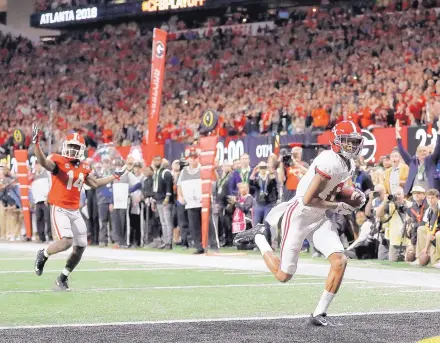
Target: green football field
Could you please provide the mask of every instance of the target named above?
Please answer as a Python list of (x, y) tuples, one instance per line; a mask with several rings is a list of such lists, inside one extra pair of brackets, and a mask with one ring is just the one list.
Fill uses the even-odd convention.
[[(69, 277), (71, 292), (53, 292), (53, 282), (65, 264), (65, 256), (52, 257), (46, 265), (43, 275), (39, 277), (33, 272), (34, 252), (0, 252), (0, 302), (1, 306), (0, 327), (49, 325), (194, 320), (271, 317), (285, 317), (311, 314), (322, 292), (325, 278), (321, 276), (299, 275), (289, 283), (283, 284), (276, 281), (270, 273), (261, 271), (245, 271), (236, 269), (232, 263), (229, 269), (182, 265), (177, 263), (141, 261), (101, 258), (86, 255), (77, 270)], [(440, 290), (432, 287), (411, 286), (346, 279), (330, 310), (331, 313), (342, 314), (391, 311), (436, 310), (440, 307)], [(348, 268), (353, 265), (368, 268), (372, 267), (398, 270), (409, 266), (401, 264), (395, 268), (390, 264), (350, 261)], [(324, 260), (305, 259), (309, 263), (323, 264)], [(176, 256), (183, 258), (190, 255), (175, 252)], [(259, 255), (251, 253), (247, 258), (257, 259)], [(425, 271), (432, 273), (439, 272), (432, 268)], [(118, 256), (125, 253), (118, 250)]]

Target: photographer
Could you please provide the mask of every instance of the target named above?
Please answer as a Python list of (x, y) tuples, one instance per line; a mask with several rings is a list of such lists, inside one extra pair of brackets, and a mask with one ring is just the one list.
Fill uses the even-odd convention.
[(424, 187), (418, 186), (414, 186), (411, 192), (412, 196), (412, 204), (407, 213), (411, 219), (409, 224), (407, 228), (407, 234), (411, 241), (411, 245), (408, 249), (407, 256), (407, 261), (412, 263), (415, 259), (415, 255), (417, 240), (417, 229), (424, 224), (423, 218), (429, 206), (427, 205), (425, 191)]
[(421, 226), (417, 229), (417, 239), (416, 252), (417, 262), (421, 265), (427, 265), (422, 260), (421, 255), (428, 255), (431, 262), (435, 268), (440, 269), (440, 227), (439, 218), (440, 212), (439, 191), (435, 189), (431, 189), (426, 192), (427, 202), (429, 208), (426, 213), (424, 219), (425, 225)]
[(280, 157), (282, 164), (279, 169), (279, 173), (278, 176), (280, 184), (284, 185), (283, 194), (283, 201), (289, 201), (295, 196), (297, 188), (299, 181), (302, 177), (307, 171), (309, 165), (302, 160), (302, 148), (298, 147), (293, 147), (289, 156), (286, 150), (282, 149), (280, 153)]
[[(267, 215), (276, 204), (278, 196), (277, 184), (274, 171), (269, 172), (268, 167), (266, 162), (262, 161), (253, 171), (250, 177), (250, 186), (251, 192), (255, 200), (255, 205), (253, 217), (253, 225), (262, 224)], [(275, 228), (271, 233), (273, 245), (276, 240), (276, 235)], [(267, 230), (270, 230), (270, 226), (266, 223)]]
[(388, 249), (388, 259), (391, 261), (398, 261), (404, 251), (405, 251), (409, 241), (406, 237), (405, 227), (406, 221), (407, 211), (411, 204), (405, 200), (404, 195), (403, 188), (397, 186), (395, 193), (391, 196), (386, 194), (383, 201), (377, 209), (376, 215), (382, 223), (382, 230), (384, 230), (384, 237), (388, 246), (387, 247), (383, 240), (381, 246), (384, 250)]

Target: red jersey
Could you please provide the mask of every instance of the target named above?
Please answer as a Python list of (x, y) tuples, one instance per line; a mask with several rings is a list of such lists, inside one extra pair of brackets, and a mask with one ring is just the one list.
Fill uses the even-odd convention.
[(48, 195), (48, 203), (65, 209), (78, 210), (80, 206), (80, 192), (83, 184), (86, 178), (92, 171), (88, 164), (81, 162), (74, 165), (70, 159), (58, 154), (51, 154), (48, 158), (56, 164), (56, 168), (52, 175), (52, 185)]

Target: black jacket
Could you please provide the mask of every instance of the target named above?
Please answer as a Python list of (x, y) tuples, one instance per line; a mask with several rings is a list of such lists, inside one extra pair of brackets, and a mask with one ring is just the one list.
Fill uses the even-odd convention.
[[(153, 176), (153, 193), (154, 193), (153, 197), (157, 203), (161, 204), (167, 195), (169, 197), (169, 203), (172, 203), (174, 201), (173, 192), (173, 179), (171, 171), (167, 169), (163, 168), (158, 168), (160, 169), (156, 170)], [(157, 190), (155, 190), (155, 185), (157, 181)]]
[(144, 197), (145, 198), (149, 198), (154, 196), (153, 189), (153, 177), (148, 177), (144, 179), (142, 186), (142, 193)]
[[(268, 177), (266, 182), (268, 186), (264, 187), (264, 182), (258, 175), (254, 180), (250, 179), (250, 191), (256, 202), (258, 204), (263, 206), (276, 203), (278, 198), (278, 194), (277, 183), (276, 179), (271, 179)], [(265, 187), (266, 192), (263, 193)]]
[(228, 201), (227, 197), (232, 194), (230, 194), (229, 183), (232, 175), (232, 171), (223, 178), (221, 178), (216, 182), (217, 202), (222, 208), (226, 207), (228, 205)]

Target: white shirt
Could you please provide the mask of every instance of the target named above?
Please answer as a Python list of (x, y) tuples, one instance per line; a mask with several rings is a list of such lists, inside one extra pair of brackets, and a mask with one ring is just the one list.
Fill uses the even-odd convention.
[(32, 182), (31, 186), (32, 196), (34, 200), (35, 204), (40, 202), (44, 202), (47, 201), (48, 194), (50, 189), (51, 181), (50, 175), (48, 171), (44, 170), (43, 170), (39, 173), (34, 175), (34, 179)]
[(400, 188), (400, 171), (399, 166), (396, 168), (392, 168), (390, 175), (390, 182), (389, 180), (390, 186), (391, 194), (395, 194), (396, 191), (399, 186)]

